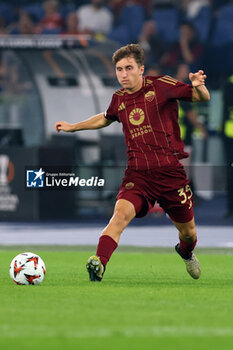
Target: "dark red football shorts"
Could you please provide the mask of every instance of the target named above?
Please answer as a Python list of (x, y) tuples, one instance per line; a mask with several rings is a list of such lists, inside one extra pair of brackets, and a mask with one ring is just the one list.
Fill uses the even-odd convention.
[(134, 205), (136, 212), (136, 217), (142, 217), (146, 215), (149, 209), (151, 209), (157, 201), (164, 210), (170, 217), (172, 221), (183, 223), (190, 221), (193, 217), (193, 195), (186, 174), (182, 165), (174, 167), (169, 167), (153, 170), (140, 170), (126, 169), (124, 178), (119, 190), (117, 197), (117, 199), (125, 199), (129, 201)]

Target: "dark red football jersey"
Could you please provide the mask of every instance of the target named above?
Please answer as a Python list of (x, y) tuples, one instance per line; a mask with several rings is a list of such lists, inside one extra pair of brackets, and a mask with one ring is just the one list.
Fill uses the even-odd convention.
[(117, 90), (113, 95), (112, 100), (105, 114), (106, 119), (115, 120), (122, 123), (127, 147), (128, 167), (136, 170), (140, 169), (144, 170), (149, 169), (177, 164), (179, 159), (189, 156), (183, 151), (184, 145), (180, 135), (180, 131), (178, 123), (178, 104), (176, 100), (192, 101), (192, 85), (187, 84), (180, 82), (169, 76), (164, 76), (151, 77), (149, 76), (143, 77), (143, 85), (140, 90), (132, 94), (127, 93), (124, 89)]

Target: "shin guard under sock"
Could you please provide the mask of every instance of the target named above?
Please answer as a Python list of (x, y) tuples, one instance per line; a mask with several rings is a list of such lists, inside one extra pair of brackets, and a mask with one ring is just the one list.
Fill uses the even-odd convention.
[(106, 266), (112, 254), (117, 247), (118, 245), (114, 240), (114, 239), (107, 235), (104, 235), (100, 237), (99, 242), (97, 248), (96, 254), (100, 259), (102, 263)]
[(193, 242), (186, 242), (180, 239), (180, 245), (179, 249), (181, 253), (183, 258), (186, 259), (190, 258), (195, 247), (197, 242), (197, 240), (196, 240)]

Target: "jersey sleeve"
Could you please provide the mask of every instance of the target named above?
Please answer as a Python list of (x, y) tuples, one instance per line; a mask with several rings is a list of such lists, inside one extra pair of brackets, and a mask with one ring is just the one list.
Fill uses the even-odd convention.
[(167, 98), (168, 99), (177, 99), (179, 100), (192, 102), (192, 89), (193, 89), (192, 85), (181, 82), (169, 76), (162, 76), (158, 78), (158, 80), (160, 89), (161, 89)]
[(114, 94), (112, 98), (111, 102), (108, 108), (105, 112), (105, 118), (109, 120), (116, 121), (120, 122), (120, 121), (118, 117), (118, 108), (116, 95)]

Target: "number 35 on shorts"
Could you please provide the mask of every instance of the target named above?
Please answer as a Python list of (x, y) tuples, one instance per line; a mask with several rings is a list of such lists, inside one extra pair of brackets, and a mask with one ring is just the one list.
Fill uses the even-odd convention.
[(181, 204), (185, 204), (187, 202), (188, 205), (189, 203), (189, 209), (191, 209), (193, 204), (192, 205), (192, 201), (191, 199), (193, 195), (192, 191), (189, 185), (187, 185), (183, 188), (178, 189), (178, 193), (181, 198)]

